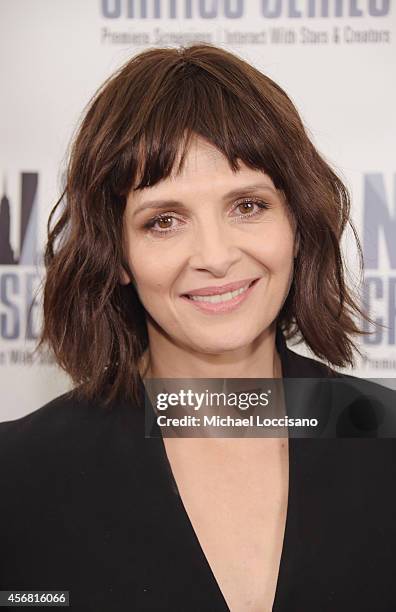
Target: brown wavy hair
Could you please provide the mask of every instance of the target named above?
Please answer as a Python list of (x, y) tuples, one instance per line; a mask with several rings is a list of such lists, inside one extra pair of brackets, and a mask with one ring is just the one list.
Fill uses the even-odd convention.
[[(138, 399), (139, 376), (138, 362), (148, 343), (144, 309), (132, 284), (120, 285), (120, 271), (123, 267), (132, 280), (132, 275), (123, 253), (123, 215), (129, 190), (151, 186), (182, 168), (191, 137), (197, 135), (209, 140), (226, 158), (235, 172), (241, 159), (249, 168), (265, 171), (271, 178), (276, 188), (282, 191), (297, 222), (300, 242), (292, 286), (276, 321), (288, 339), (299, 336), (321, 360), (335, 366), (354, 365), (354, 351), (360, 352), (351, 337), (364, 333), (353, 319), (357, 316), (372, 322), (362, 310), (345, 281), (345, 266), (340, 247), (342, 233), (349, 222), (355, 236), (362, 272), (363, 260), (358, 235), (350, 219), (350, 200), (347, 188), (312, 144), (296, 109), (286, 93), (275, 82), (235, 55), (209, 44), (194, 44), (187, 47), (149, 49), (133, 57), (103, 84), (90, 101), (72, 142), (63, 192), (50, 214), (47, 226), (48, 239), (44, 255), (46, 271), (43, 300), (43, 324), (37, 350), (48, 343), (58, 364), (68, 373), (81, 395), (87, 398), (101, 397), (106, 405), (120, 395)], [(63, 207), (56, 223), (51, 227), (55, 212), (62, 202)]]

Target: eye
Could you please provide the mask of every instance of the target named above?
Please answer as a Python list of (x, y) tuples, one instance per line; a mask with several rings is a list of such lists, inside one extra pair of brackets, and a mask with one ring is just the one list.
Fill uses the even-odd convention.
[(156, 234), (164, 234), (175, 231), (177, 229), (177, 225), (176, 221), (181, 221), (171, 214), (167, 213), (158, 215), (149, 220), (144, 226), (144, 228)]
[(247, 198), (237, 203), (233, 210), (240, 212), (239, 217), (249, 217), (258, 215), (262, 214), (270, 206), (263, 201), (250, 198)]
[[(183, 223), (184, 222), (173, 214), (175, 213), (162, 213), (148, 220), (144, 225), (144, 229), (150, 232), (154, 235), (163, 236), (178, 231)], [(259, 199), (255, 199), (250, 197), (236, 203), (231, 212), (237, 212), (236, 219), (244, 219), (252, 217), (257, 217), (270, 207), (267, 203)]]
[(153, 224), (154, 227), (155, 225), (160, 229), (168, 229), (172, 227), (172, 223), (173, 217), (164, 215), (157, 218)]

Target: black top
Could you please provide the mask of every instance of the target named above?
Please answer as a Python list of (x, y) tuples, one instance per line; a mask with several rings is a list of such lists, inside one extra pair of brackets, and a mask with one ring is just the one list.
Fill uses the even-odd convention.
[[(228, 608), (196, 536), (177, 490), (162, 438), (144, 438), (144, 410), (121, 402), (110, 411), (100, 406), (76, 401), (71, 392), (62, 395), (25, 417), (0, 425), (0, 590), (69, 590), (71, 609), (83, 612), (153, 611), (186, 612), (227, 612)], [(396, 608), (395, 556), (396, 552), (396, 448), (394, 439), (291, 439), (289, 443), (289, 497), (285, 533), (273, 612), (394, 612)], [(277, 342), (284, 377), (326, 377), (329, 373), (326, 367), (313, 360), (298, 355), (286, 347), (283, 336), (278, 332)]]

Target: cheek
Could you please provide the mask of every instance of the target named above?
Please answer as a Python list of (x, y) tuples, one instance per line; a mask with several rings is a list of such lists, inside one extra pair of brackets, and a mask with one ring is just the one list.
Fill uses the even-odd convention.
[(171, 288), (176, 276), (176, 272), (177, 268), (170, 262), (165, 260), (160, 256), (153, 256), (153, 253), (143, 253), (137, 249), (136, 254), (132, 253), (129, 259), (131, 269), (138, 292), (141, 297), (148, 296), (152, 294), (163, 294)]
[(258, 237), (251, 245), (251, 253), (254, 254), (255, 258), (266, 267), (269, 273), (278, 274), (283, 274), (288, 275), (293, 264), (294, 260), (293, 245), (293, 235), (285, 232), (269, 232), (268, 235)]
[(173, 283), (177, 280), (178, 276), (185, 266), (189, 256), (190, 251), (188, 243), (186, 241), (178, 239), (143, 237), (133, 233), (128, 238), (127, 245), (128, 261), (136, 282), (141, 290), (160, 291), (170, 290)]

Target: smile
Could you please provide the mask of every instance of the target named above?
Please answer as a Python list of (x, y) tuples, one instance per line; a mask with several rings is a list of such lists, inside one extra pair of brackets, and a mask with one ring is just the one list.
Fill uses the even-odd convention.
[(254, 289), (259, 279), (245, 281), (242, 285), (242, 282), (236, 283), (240, 286), (235, 288), (226, 286), (226, 291), (220, 292), (221, 288), (209, 289), (205, 295), (203, 290), (199, 290), (200, 295), (185, 294), (181, 296), (184, 300), (197, 309), (203, 312), (216, 314), (226, 313), (234, 310), (240, 306), (248, 297)]
[(228, 301), (245, 292), (249, 287), (248, 283), (246, 286), (234, 291), (216, 295), (200, 296), (188, 296), (191, 300), (204, 302), (215, 303), (224, 302)]

